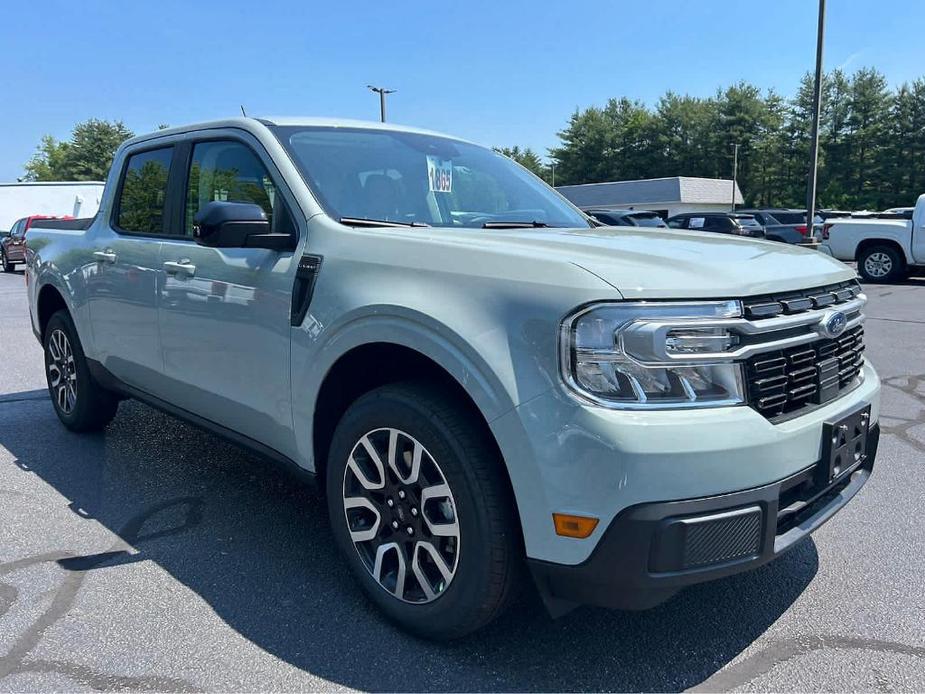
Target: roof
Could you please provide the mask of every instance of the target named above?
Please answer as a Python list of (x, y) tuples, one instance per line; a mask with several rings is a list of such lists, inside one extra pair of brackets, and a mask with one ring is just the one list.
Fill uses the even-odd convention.
[(36, 182), (30, 181), (16, 182), (0, 183), (0, 187), (18, 187), (33, 186), (37, 187), (46, 186), (102, 186), (106, 184), (102, 181), (63, 181), (59, 182), (49, 181)]
[(218, 128), (236, 128), (252, 129), (255, 123), (271, 126), (335, 127), (356, 128), (397, 132), (405, 132), (446, 138), (465, 141), (460, 138), (429, 130), (392, 123), (336, 118), (314, 117), (292, 117), (279, 116), (275, 117), (238, 117), (190, 124), (156, 131), (137, 136), (127, 141), (128, 145), (167, 135), (178, 134), (200, 130)]
[(588, 213), (594, 213), (596, 212), (612, 214), (634, 215), (641, 214), (658, 214), (653, 211), (640, 208), (601, 208), (593, 207), (583, 210)]
[[(581, 208), (600, 206), (627, 205), (646, 205), (656, 203), (684, 203), (717, 204), (729, 203), (732, 181), (725, 179), (715, 179), (677, 176), (676, 177), (562, 186), (556, 189), (571, 201)], [(744, 200), (740, 190), (736, 184), (735, 195), (735, 204), (743, 204)]]

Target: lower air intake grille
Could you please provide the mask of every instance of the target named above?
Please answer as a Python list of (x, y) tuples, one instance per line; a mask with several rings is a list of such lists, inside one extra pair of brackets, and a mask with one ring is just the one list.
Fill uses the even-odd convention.
[(789, 414), (811, 405), (824, 403), (837, 397), (840, 391), (847, 387), (858, 374), (863, 363), (863, 328), (859, 326), (847, 331), (837, 339), (826, 339), (784, 350), (763, 353), (750, 358), (746, 365), (746, 373), (749, 403), (752, 407), (769, 419)]
[(687, 569), (716, 564), (757, 555), (760, 547), (762, 523), (761, 509), (754, 508), (742, 513), (738, 513), (701, 520), (688, 525), (685, 545), (683, 566)]

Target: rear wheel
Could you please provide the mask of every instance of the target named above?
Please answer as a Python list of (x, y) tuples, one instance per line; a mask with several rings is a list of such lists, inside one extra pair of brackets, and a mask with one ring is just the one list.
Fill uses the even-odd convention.
[(101, 387), (92, 377), (74, 325), (68, 313), (62, 309), (51, 316), (45, 330), (44, 344), (47, 384), (54, 408), (60, 420), (67, 428), (78, 432), (99, 430), (106, 426), (115, 415), (118, 405), (118, 397)]
[(867, 246), (860, 252), (858, 260), (858, 271), (866, 281), (877, 283), (897, 282), (903, 279), (906, 273), (906, 267), (903, 259), (894, 247), (885, 245)]
[(505, 607), (514, 588), (522, 557), (513, 502), (498, 454), (473, 415), (442, 391), (414, 383), (385, 386), (363, 396), (348, 409), (337, 427), (331, 447), (326, 483), (329, 512), (336, 541), (366, 593), (390, 619), (418, 635), (441, 639), (460, 638), (493, 620)]

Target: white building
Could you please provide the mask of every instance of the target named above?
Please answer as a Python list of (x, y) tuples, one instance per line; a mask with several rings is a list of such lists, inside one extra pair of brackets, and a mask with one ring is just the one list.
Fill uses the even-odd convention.
[[(685, 212), (730, 211), (733, 200), (733, 184), (732, 180), (689, 177), (679, 177), (561, 186), (556, 189), (580, 209), (635, 209), (655, 211), (666, 217)], [(743, 205), (745, 200), (736, 184), (734, 188), (735, 205)]]
[(0, 183), (0, 231), (9, 230), (16, 221), (27, 216), (36, 215), (90, 217), (95, 215), (99, 207), (104, 186), (103, 182), (82, 182), (50, 182)]

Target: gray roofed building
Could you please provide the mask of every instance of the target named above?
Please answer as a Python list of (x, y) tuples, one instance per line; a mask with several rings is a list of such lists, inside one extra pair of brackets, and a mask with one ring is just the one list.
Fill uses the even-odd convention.
[[(654, 210), (669, 216), (683, 212), (696, 211), (729, 211), (732, 201), (733, 181), (726, 179), (715, 179), (680, 176), (676, 177), (562, 186), (556, 189), (581, 209), (605, 209), (628, 208)], [(745, 203), (737, 184), (735, 190), (735, 201), (738, 206)]]

